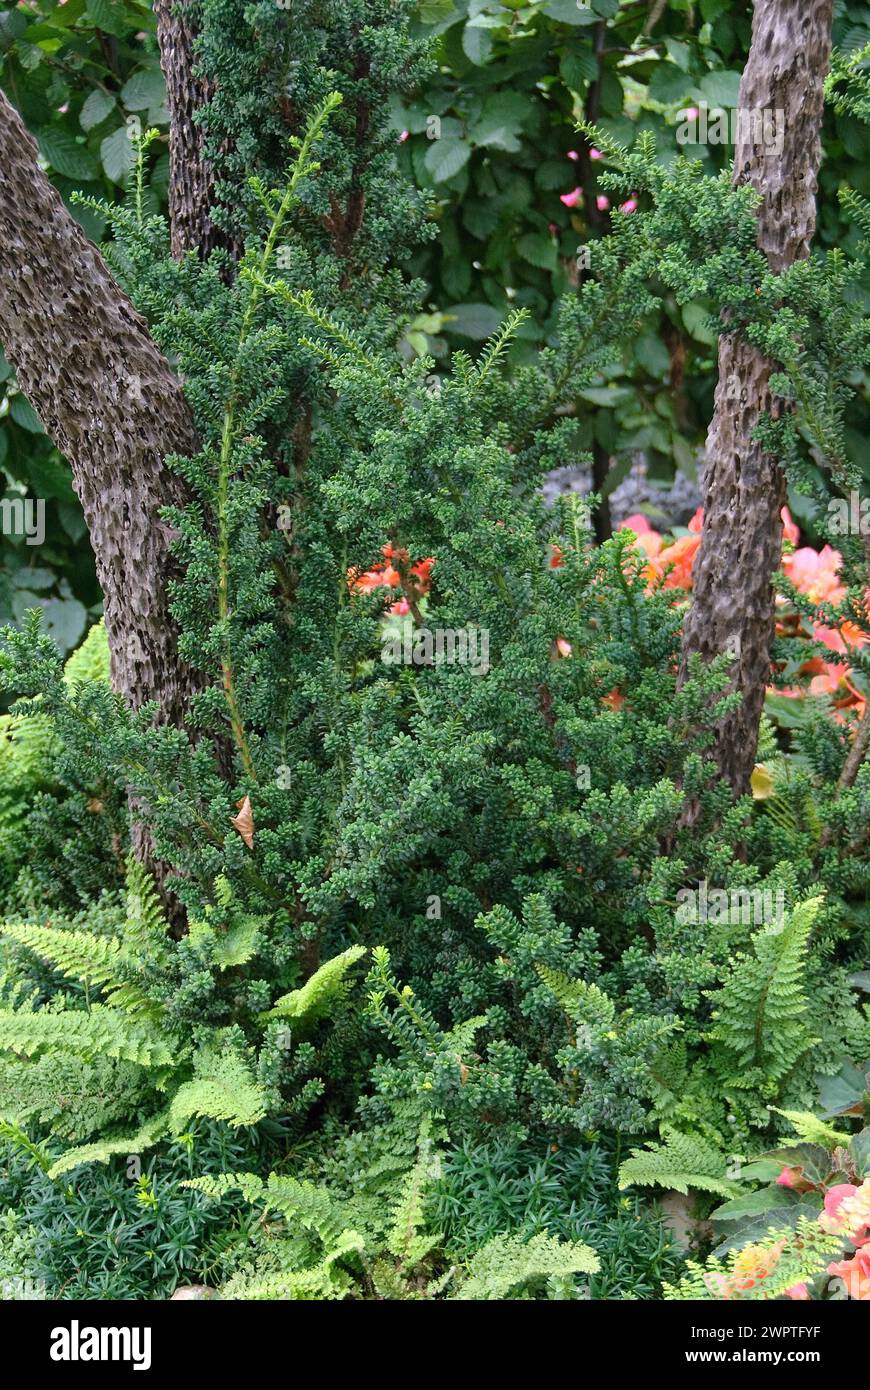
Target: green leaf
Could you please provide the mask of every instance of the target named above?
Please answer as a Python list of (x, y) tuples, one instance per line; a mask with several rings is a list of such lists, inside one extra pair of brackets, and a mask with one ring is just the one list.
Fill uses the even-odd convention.
[(100, 146), (100, 152), (103, 168), (108, 178), (116, 184), (123, 184), (135, 162), (135, 153), (126, 125), (122, 125), (110, 135), (103, 139)]
[(568, 87), (573, 91), (577, 92), (581, 91), (586, 83), (594, 81), (598, 72), (598, 62), (590, 47), (578, 45), (563, 55), (560, 61), (560, 74)]
[(552, 237), (541, 233), (526, 233), (517, 240), (517, 249), (521, 257), (531, 264), (540, 268), (552, 271), (556, 270), (558, 263), (557, 247)]
[(818, 1078), (820, 1098), (824, 1118), (831, 1118), (860, 1106), (865, 1091), (870, 1089), (870, 1078), (867, 1074), (867, 1066), (859, 1067), (850, 1061), (845, 1061), (835, 1076), (825, 1076)]
[(90, 130), (101, 123), (116, 107), (116, 101), (113, 95), (98, 89), (91, 92), (83, 104), (79, 118), (80, 123), (85, 132)]
[[(734, 1221), (776, 1210), (778, 1218), (778, 1208), (791, 1206), (800, 1201), (800, 1196), (789, 1189), (782, 1186), (772, 1185), (754, 1192), (747, 1193), (724, 1203), (711, 1213), (711, 1219), (715, 1221)], [(773, 1225), (776, 1221), (772, 1220), (769, 1224)]]
[(692, 89), (693, 79), (672, 62), (661, 62), (655, 69), (650, 80), (648, 91), (652, 100), (669, 105), (683, 100)]
[(704, 100), (712, 107), (736, 108), (738, 104), (741, 73), (734, 71), (715, 71), (707, 74), (701, 81), (699, 85), (699, 90)]
[(31, 433), (38, 434), (44, 434), (44, 426), (32, 406), (24, 395), (17, 393), (10, 400), (9, 413), (12, 419), (24, 429)]
[(492, 34), (486, 29), (467, 24), (463, 30), (462, 47), (465, 54), (475, 66), (484, 66), (492, 50), (493, 44)]
[(447, 320), (444, 327), (446, 332), (475, 340), (485, 340), (498, 330), (505, 315), (493, 306), (485, 303), (460, 303), (444, 310)]
[(590, 8), (578, 4), (576, 0), (548, 0), (542, 10), (543, 14), (561, 23), (577, 26), (587, 26), (596, 24), (601, 16)]
[(469, 137), (475, 145), (499, 148), (509, 152), (517, 152), (520, 148), (519, 135), (523, 122), (532, 113), (530, 104), (526, 98), (516, 93), (505, 92), (492, 95), (485, 101), (480, 117), (469, 129)]
[(41, 153), (48, 164), (60, 174), (71, 179), (85, 182), (95, 179), (99, 173), (99, 167), (94, 156), (70, 134), (66, 130), (52, 127), (45, 127), (35, 132)]
[(128, 111), (143, 111), (153, 106), (158, 107), (163, 105), (166, 95), (165, 83), (159, 66), (155, 65), (136, 72), (124, 85), (121, 90), (121, 102)]
[(138, 28), (141, 21), (137, 18), (133, 24), (128, 19), (123, 5), (118, 3), (114, 0), (87, 0), (87, 9), (88, 15), (96, 27), (107, 33), (116, 37), (122, 37), (129, 28)]
[(859, 1178), (870, 1176), (870, 1128), (865, 1128), (852, 1138), (849, 1145), (849, 1151), (854, 1161)]
[(472, 146), (465, 140), (442, 138), (432, 142), (425, 156), (425, 167), (435, 183), (445, 182), (459, 173), (469, 160)]

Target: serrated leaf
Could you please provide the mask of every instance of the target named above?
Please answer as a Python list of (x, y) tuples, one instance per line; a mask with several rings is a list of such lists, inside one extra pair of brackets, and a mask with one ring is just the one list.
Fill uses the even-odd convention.
[(116, 108), (116, 101), (112, 94), (96, 89), (89, 94), (82, 107), (79, 118), (82, 129), (89, 131), (102, 122)]
[(558, 257), (556, 244), (551, 237), (542, 233), (526, 233), (517, 240), (517, 251), (524, 260), (539, 268), (554, 271), (558, 264)]
[(493, 44), (492, 34), (485, 28), (476, 27), (466, 24), (462, 38), (462, 47), (465, 54), (475, 66), (484, 66), (492, 50)]
[(445, 182), (459, 173), (469, 160), (472, 146), (466, 141), (443, 138), (432, 142), (425, 156), (425, 168), (435, 183)]
[(60, 128), (44, 127), (36, 133), (40, 151), (47, 162), (58, 174), (78, 181), (85, 182), (95, 179), (99, 173), (99, 167), (94, 156), (68, 132)]
[(544, 14), (558, 22), (576, 26), (587, 26), (596, 24), (601, 16), (591, 8), (578, 4), (576, 0), (548, 0), (541, 10)]
[(155, 65), (138, 71), (131, 76), (121, 89), (121, 103), (129, 111), (141, 111), (153, 107), (163, 107), (166, 95), (165, 83), (159, 66)]
[(135, 162), (135, 153), (126, 125), (122, 125), (110, 135), (103, 139), (100, 146), (100, 152), (103, 168), (108, 178), (116, 184), (123, 184)]
[(29, 432), (36, 434), (44, 434), (43, 424), (28, 400), (24, 395), (18, 393), (12, 397), (9, 407), (9, 414), (16, 423)]

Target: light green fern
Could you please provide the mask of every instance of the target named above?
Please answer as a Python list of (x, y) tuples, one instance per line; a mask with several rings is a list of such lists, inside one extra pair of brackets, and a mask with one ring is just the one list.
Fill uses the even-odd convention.
[(130, 1018), (128, 1014), (100, 1005), (93, 1005), (89, 1011), (67, 1009), (55, 1011), (0, 1011), (0, 1049), (22, 1056), (37, 1056), (49, 1050), (72, 1053), (87, 1058), (106, 1056), (138, 1063), (142, 1066), (153, 1068), (172, 1065), (175, 1051), (170, 1041), (148, 1020)]
[(604, 1028), (611, 1027), (616, 1019), (616, 1008), (610, 997), (596, 985), (573, 979), (540, 963), (536, 963), (535, 967), (542, 980), (558, 1001), (566, 1014), (577, 1022), (591, 1023)]
[(597, 1255), (589, 1246), (578, 1242), (565, 1242), (546, 1233), (540, 1233), (527, 1239), (522, 1234), (502, 1234), (490, 1240), (469, 1262), (467, 1276), (451, 1297), (456, 1300), (488, 1301), (505, 1299), (514, 1291), (530, 1284), (552, 1279), (563, 1280), (576, 1274), (596, 1274), (600, 1267)]
[(163, 1112), (144, 1123), (137, 1132), (121, 1137), (104, 1139), (70, 1149), (54, 1162), (48, 1171), (48, 1176), (54, 1179), (79, 1166), (95, 1163), (106, 1163), (116, 1155), (138, 1155), (152, 1147), (167, 1135), (169, 1127), (168, 1112)]
[(687, 1194), (691, 1188), (728, 1197), (737, 1196), (742, 1190), (738, 1183), (726, 1177), (726, 1157), (707, 1142), (696, 1135), (688, 1135), (669, 1128), (663, 1128), (664, 1143), (650, 1144), (646, 1150), (634, 1150), (630, 1158), (623, 1162), (619, 1171), (619, 1188), (623, 1189), (629, 1186), (652, 1186)]
[(0, 928), (0, 933), (37, 954), (65, 976), (77, 979), (86, 986), (98, 989), (105, 995), (107, 1003), (134, 1016), (158, 1018), (161, 1010), (128, 976), (132, 973), (133, 962), (117, 938), (104, 937), (85, 930), (67, 930), (31, 924), (8, 924)]
[(250, 1064), (238, 1051), (223, 1043), (218, 1035), (211, 1044), (198, 1050), (193, 1059), (194, 1075), (192, 1079), (181, 1084), (172, 1099), (169, 1109), (170, 1126), (175, 1133), (180, 1132), (191, 1118), (197, 1115), (227, 1122), (234, 1127), (254, 1125), (264, 1118), (268, 1107), (266, 1093), (256, 1082)]
[(345, 977), (350, 967), (365, 955), (366, 948), (357, 944), (325, 962), (305, 983), (302, 987), (281, 997), (262, 1018), (269, 1019), (275, 1018), (311, 1022), (327, 1013), (335, 1001), (345, 995), (350, 986)]

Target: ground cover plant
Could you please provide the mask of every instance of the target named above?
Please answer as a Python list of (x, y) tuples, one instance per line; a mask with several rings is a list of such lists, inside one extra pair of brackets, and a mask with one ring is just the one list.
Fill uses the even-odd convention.
[[(0, 1292), (7, 1298), (163, 1299), (194, 1286), (206, 1296), (246, 1300), (868, 1299), (868, 1191), (870, 671), (865, 468), (857, 444), (866, 405), (870, 207), (864, 197), (870, 9), (815, 0), (800, 23), (781, 1), (569, 5), (350, 0), (157, 3), (82, 4), (46, 1), (4, 15), (0, 264), (27, 308), (0, 308), (14, 430), (38, 421), (8, 471), (12, 592), (0, 658)], [(705, 495), (684, 526), (667, 523), (649, 494), (613, 529), (604, 503), (640, 448), (659, 482), (689, 471), (708, 425)], [(715, 104), (784, 109), (777, 148), (739, 132), (734, 171), (719, 144), (680, 146), (674, 122)], [(31, 564), (24, 506), (47, 458), (59, 477), (53, 552)], [(558, 469), (587, 469), (593, 490), (545, 501), (545, 481)]]

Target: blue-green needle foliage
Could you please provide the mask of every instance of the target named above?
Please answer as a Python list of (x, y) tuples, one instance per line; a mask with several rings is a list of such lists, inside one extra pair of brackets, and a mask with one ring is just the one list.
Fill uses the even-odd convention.
[[(593, 274), (561, 304), (558, 336), (533, 364), (509, 371), (509, 346), (525, 322), (518, 311), (475, 361), (460, 352), (441, 378), (429, 358), (407, 363), (395, 348), (423, 294), (398, 265), (427, 229), (425, 206), (397, 177), (388, 103), (417, 82), (430, 59), (408, 35), (409, 3), (357, 0), (278, 6), (197, 0), (200, 66), (216, 93), (203, 115), (226, 231), (246, 248), (237, 267), (225, 252), (173, 261), (165, 223), (135, 200), (113, 210), (112, 264), (181, 374), (201, 438), (197, 455), (168, 461), (188, 482), (190, 503), (170, 513), (183, 575), (172, 590), (183, 655), (204, 677), (185, 728), (160, 727), (151, 708), (132, 715), (103, 683), (68, 684), (36, 621), (5, 638), (4, 681), (54, 724), (70, 766), (132, 795), (191, 920), (183, 940), (164, 938), (142, 870), (130, 870), (127, 909), (103, 902), (88, 945), (82, 921), (11, 923), (1, 948), (9, 979), (0, 1042), (10, 1053), (10, 1134), (41, 1125), (72, 1149), (46, 1164), (55, 1172), (166, 1142), (197, 1115), (248, 1132), (279, 1118), (313, 1179), (349, 1189), (310, 1247), (261, 1250), (263, 1264), (233, 1264), (234, 1287), (337, 1297), (353, 1283), (411, 1298), (424, 1265), (431, 1297), (449, 1288), (426, 1196), (436, 1187), (429, 1144), (581, 1145), (592, 1132), (698, 1134), (711, 1165), (773, 1125), (766, 1105), (813, 1106), (816, 1073), (870, 1051), (867, 1020), (847, 984), (867, 931), (868, 856), (843, 827), (866, 824), (867, 779), (833, 790), (847, 754), (847, 733), (822, 716), (806, 734), (787, 811), (734, 805), (705, 758), (725, 696), (728, 654), (675, 688), (681, 611), (673, 591), (652, 587), (628, 532), (594, 547), (586, 507), (575, 499), (547, 513), (537, 496), (544, 471), (578, 460), (574, 406), (665, 293), (709, 300), (716, 318), (777, 357), (797, 408), (770, 429), (771, 444), (798, 470), (812, 438), (819, 476), (845, 482), (836, 352), (865, 353), (867, 336), (848, 304), (860, 268), (836, 256), (773, 278), (755, 246), (755, 195), (684, 161), (666, 171), (646, 141), (632, 155), (595, 135), (612, 162), (611, 187), (637, 190), (643, 206), (595, 246)], [(691, 920), (677, 912), (679, 890), (699, 883), (782, 892), (793, 916), (782, 940), (761, 934), (762, 923)], [(474, 1187), (452, 1167), (449, 1247), (469, 1251), (469, 1287), (487, 1287), (481, 1269), (549, 1270), (558, 1292), (580, 1254), (500, 1245), (475, 1266), (472, 1253), (498, 1231), (456, 1236), (455, 1195)], [(405, 628), (485, 638), (485, 660), (383, 659)], [(67, 1116), (57, 1094), (56, 1058), (94, 1083), (92, 1100)], [(105, 1081), (123, 1068), (128, 1107), (105, 1102)], [(785, 960), (789, 978), (774, 1010), (761, 1005)], [(365, 997), (355, 962), (372, 951)], [(740, 1087), (742, 1065), (754, 1067), (755, 1091)], [(679, 818), (688, 800), (697, 809), (690, 831)], [(747, 1042), (743, 1003), (759, 1022)], [(213, 1201), (236, 1180), (209, 1184)]]

